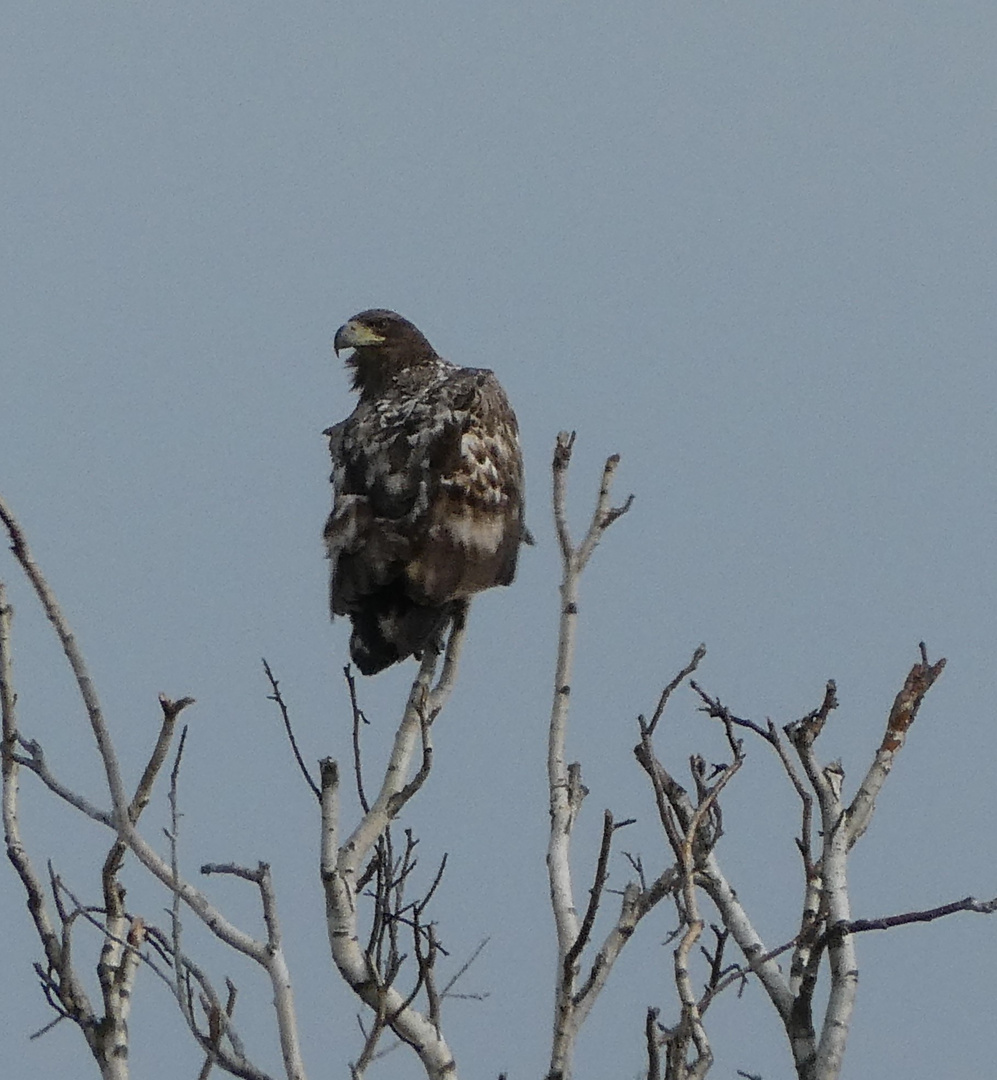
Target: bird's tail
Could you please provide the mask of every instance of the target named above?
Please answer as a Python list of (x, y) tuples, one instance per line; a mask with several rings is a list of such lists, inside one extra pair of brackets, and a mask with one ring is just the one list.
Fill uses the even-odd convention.
[(350, 612), (353, 629), (350, 642), (350, 650), (353, 661), (364, 675), (372, 675), (430, 646), (439, 648), (441, 635), (461, 601), (452, 601), (441, 605), (431, 606), (417, 604), (405, 594), (400, 582), (395, 582), (364, 598), (359, 610)]

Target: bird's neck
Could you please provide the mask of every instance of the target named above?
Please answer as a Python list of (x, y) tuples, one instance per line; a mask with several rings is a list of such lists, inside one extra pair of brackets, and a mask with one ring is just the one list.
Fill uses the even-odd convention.
[(347, 362), (352, 371), (352, 388), (359, 391), (361, 400), (370, 400), (384, 395), (402, 375), (422, 370), (431, 371), (446, 363), (430, 348), (414, 357), (409, 350), (404, 357), (396, 356), (384, 348), (372, 349), (357, 348)]

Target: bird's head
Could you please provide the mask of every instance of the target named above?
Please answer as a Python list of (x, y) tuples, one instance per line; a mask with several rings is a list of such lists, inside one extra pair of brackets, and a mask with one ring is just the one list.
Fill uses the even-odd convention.
[(437, 355), (428, 341), (415, 325), (393, 311), (385, 309), (368, 309), (354, 316), (337, 330), (334, 339), (334, 350), (337, 355), (344, 349), (355, 350), (345, 363), (353, 369), (354, 388), (376, 394), (399, 372), (437, 359)]

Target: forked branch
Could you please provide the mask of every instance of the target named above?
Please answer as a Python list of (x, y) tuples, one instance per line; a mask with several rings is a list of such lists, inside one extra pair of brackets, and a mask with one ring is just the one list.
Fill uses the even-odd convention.
[[(117, 874), (126, 847), (175, 896), (191, 909), (212, 933), (262, 966), (270, 977), (287, 1080), (304, 1080), (305, 1074), (294, 1014), (290, 980), (282, 950), (271, 939), (261, 943), (231, 924), (205, 896), (177, 874), (175, 859), (163, 859), (135, 827), (167, 754), (178, 714), (191, 702), (186, 698), (176, 702), (161, 697), (163, 720), (156, 743), (133, 797), (128, 799), (111, 736), (82, 653), (49, 585), (33, 557), (22, 529), (4, 501), (0, 498), (0, 517), (10, 537), (12, 552), (25, 573), (59, 639), (81, 695), (103, 765), (112, 807), (110, 814), (95, 808), (61, 784), (48, 768), (39, 745), (20, 736), (15, 723), (8, 660), (5, 674), (3, 766), (5, 827), (13, 817), (14, 831), (8, 827), (8, 851), (26, 890), (49, 966), (44, 982), (50, 1001), (80, 1024), (90, 1043), (93, 1033), (109, 1032), (112, 1045), (108, 1076), (125, 1077), (128, 1059), (121, 1051), (139, 936), (148, 930), (136, 920), (124, 920)], [(44, 892), (20, 840), (17, 824), (16, 780), (18, 764), (31, 768), (51, 790), (82, 812), (113, 829), (118, 834), (105, 862), (103, 877), (107, 926), (100, 973), (105, 1005), (115, 1013), (102, 1023), (86, 1019), (94, 1014), (69, 961), (70, 920), (60, 936), (44, 906)], [(259, 1070), (229, 1068), (237, 1075), (260, 1076)], [(27, 758), (14, 753), (15, 745), (27, 750)], [(9, 606), (0, 604), (8, 612), (6, 624), (9, 640)]]
[[(433, 684), (439, 657), (434, 649), (426, 648), (400, 723), (377, 797), (368, 804), (359, 767), (358, 735), (361, 717), (354, 686), (350, 686), (354, 728), (354, 772), (364, 814), (348, 838), (340, 845), (340, 773), (337, 763), (329, 758), (321, 761), (321, 875), (326, 897), (327, 923), (332, 956), (344, 980), (374, 1013), (373, 1025), (366, 1035), (364, 1051), (353, 1067), (353, 1077), (360, 1077), (371, 1059), (380, 1033), (387, 1026), (417, 1053), (430, 1080), (456, 1080), (456, 1063), (439, 1027), (439, 997), (435, 989), (433, 966), (439, 946), (433, 931), (421, 923), (422, 910), (438, 884), (438, 878), (423, 901), (405, 908), (401, 898), (403, 885), (411, 867), (411, 837), (400, 870), (396, 869), (390, 846), (390, 825), (407, 802), (419, 791), (428, 777), (432, 762), (431, 727), (453, 690), (466, 623), (466, 606), (462, 606), (452, 621), (439, 679)], [(401, 962), (395, 936), (403, 914), (412, 928), (418, 970), (416, 986), (407, 994), (395, 985)], [(371, 877), (376, 878), (374, 927), (367, 950), (361, 946), (359, 936), (359, 892)], [(421, 989), (426, 991), (428, 1012), (420, 1012), (413, 1003)], [(377, 846), (371, 871), (364, 871)], [(415, 766), (416, 750), (421, 747), (420, 764)]]
[[(572, 1055), (579, 1030), (620, 952), (640, 918), (649, 908), (649, 892), (634, 884), (625, 888), (619, 917), (595, 955), (588, 976), (579, 984), (582, 954), (591, 937), (607, 878), (611, 839), (616, 827), (608, 809), (604, 819), (603, 836), (593, 885), (584, 917), (580, 920), (574, 897), (570, 858), (571, 834), (586, 792), (581, 780), (581, 766), (566, 761), (566, 742), (577, 620), (580, 576), (607, 529), (632, 506), (632, 495), (618, 507), (611, 506), (611, 487), (620, 456), (614, 454), (605, 462), (595, 507), (586, 535), (577, 547), (573, 545), (567, 523), (567, 476), (575, 435), (562, 431), (557, 438), (552, 465), (554, 519), (562, 558), (559, 635), (548, 745), (548, 775), (551, 823), (547, 857), (549, 884), (558, 944), (558, 960), (555, 978), (555, 1017), (549, 1078), (563, 1080), (570, 1076)], [(654, 894), (657, 900), (666, 892), (659, 887)]]

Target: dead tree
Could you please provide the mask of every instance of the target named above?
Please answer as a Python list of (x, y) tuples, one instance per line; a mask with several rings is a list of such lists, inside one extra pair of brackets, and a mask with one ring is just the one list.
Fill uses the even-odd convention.
[[(192, 1035), (205, 1053), (204, 1076), (214, 1067), (247, 1080), (268, 1080), (266, 1072), (248, 1058), (233, 1016), (238, 991), (230, 982), (223, 1001), (203, 967), (182, 946), (183, 915), (192, 914), (216, 937), (263, 968), (271, 983), (277, 1033), (287, 1080), (305, 1080), (305, 1070), (290, 975), (284, 955), (275, 888), (268, 864), (211, 863), (200, 867), (203, 875), (228, 875), (251, 883), (259, 892), (266, 937), (258, 940), (231, 923), (208, 896), (183, 878), (179, 869), (178, 777), (187, 728), (180, 735), (170, 776), (171, 823), (164, 856), (136, 827), (174, 743), (178, 717), (194, 700), (160, 698), (163, 721), (133, 796), (128, 796), (110, 731), (80, 649), (15, 517), (0, 499), (0, 514), (15, 555), (55, 630), (76, 681), (104, 769), (110, 808), (98, 807), (60, 781), (39, 742), (28, 738), (18, 727), (11, 648), (13, 612), (0, 582), (0, 699), (3, 721), (2, 764), (4, 822), (7, 854), (21, 882), (45, 960), (35, 967), (45, 996), (57, 1015), (53, 1023), (69, 1019), (79, 1027), (103, 1077), (118, 1080), (128, 1078), (128, 1019), (139, 968), (146, 967), (168, 986)], [(444, 950), (426, 910), (442, 876), (446, 858), (424, 892), (413, 890), (417, 840), (408, 829), (403, 847), (397, 854), (391, 825), (429, 776), (432, 760), (431, 727), (453, 689), (467, 612), (460, 610), (453, 620), (438, 680), (433, 681), (440, 658), (436, 649), (427, 647), (400, 722), (377, 796), (368, 804), (361, 773), (360, 728), (363, 718), (347, 668), (353, 716), (354, 774), (363, 814), (353, 830), (340, 842), (339, 767), (331, 758), (320, 762), (320, 782), (316, 785), (299, 753), (277, 680), (264, 661), (274, 700), (280, 708), (297, 761), (320, 805), (318, 849), (331, 954), (344, 980), (373, 1014), (363, 1029), (364, 1045), (350, 1072), (358, 1080), (377, 1056), (379, 1039), (387, 1030), (415, 1050), (430, 1078), (456, 1077), (456, 1066), (441, 1029), (441, 1006), (470, 960), (440, 988), (435, 963)], [(114, 834), (102, 871), (103, 896), (99, 904), (84, 904), (49, 865), (47, 887), (23, 841), (20, 822), (19, 783), (22, 769), (34, 774), (53, 795)], [(126, 908), (120, 876), (129, 854), (165, 887), (171, 899), (170, 922), (164, 929)], [(73, 944), (73, 933), (82, 922), (96, 927), (104, 942), (96, 972), (103, 995), (99, 1007), (89, 1001)], [(401, 982), (408, 955), (414, 958), (413, 984), (403, 989)], [(361, 913), (367, 900), (369, 919), (361, 945)], [(412, 946), (409, 954), (400, 943), (404, 933)], [(422, 1012), (415, 1006), (420, 994), (427, 1004)]]
[[(263, 1080), (268, 1075), (248, 1058), (234, 1023), (235, 989), (230, 985), (224, 1002), (202, 967), (184, 952), (181, 941), (180, 909), (190, 913), (227, 946), (258, 964), (269, 978), (282, 1057), (288, 1080), (305, 1080), (290, 977), (282, 946), (276, 898), (268, 866), (213, 865), (202, 868), (203, 873), (228, 873), (253, 883), (259, 892), (266, 936), (258, 940), (230, 922), (207, 896), (182, 877), (178, 870), (176, 792), (180, 750), (170, 778), (173, 824), (165, 856), (138, 831), (138, 821), (168, 755), (179, 715), (193, 700), (160, 698), (163, 723), (133, 796), (129, 797), (98, 695), (77, 642), (10, 509), (0, 499), (0, 514), (15, 554), (56, 633), (74, 677), (103, 766), (110, 806), (98, 807), (64, 785), (50, 767), (42, 744), (25, 736), (18, 726), (10, 644), (13, 612), (0, 585), (0, 700), (3, 717), (3, 813), (7, 854), (23, 886), (45, 961), (36, 968), (44, 994), (56, 1013), (56, 1022), (67, 1019), (78, 1025), (103, 1077), (124, 1080), (128, 1075), (128, 1017), (139, 966), (145, 966), (167, 984), (192, 1035), (205, 1053), (205, 1073), (215, 1064), (234, 1076)], [(47, 890), (20, 835), (19, 770), (31, 771), (50, 792), (80, 813), (107, 828), (114, 837), (102, 869), (103, 895), (100, 905), (84, 905), (50, 867)], [(132, 855), (146, 872), (163, 884), (172, 900), (172, 924), (165, 930), (125, 908), (120, 876), (127, 853)], [(73, 933), (82, 922), (94, 924), (104, 940), (97, 973), (103, 995), (99, 1009), (89, 1002), (73, 951)]]
[[(702, 711), (723, 724), (730, 761), (710, 769), (701, 755), (690, 758), (691, 791), (682, 786), (655, 751), (653, 737), (674, 692), (693, 675), (707, 652), (700, 644), (689, 662), (665, 687), (649, 720), (638, 716), (639, 741), (633, 752), (648, 781), (670, 860), (649, 879), (641, 860), (630, 859), (634, 877), (623, 887), (620, 908), (594, 950), (596, 917), (607, 890), (612, 839), (618, 824), (609, 809), (604, 812), (601, 843), (584, 916), (578, 916), (570, 857), (571, 839), (587, 789), (582, 783), (580, 763), (567, 764), (566, 735), (579, 604), (579, 578), (604, 532), (631, 507), (631, 498), (615, 509), (609, 503), (617, 457), (607, 459), (589, 531), (576, 548), (566, 526), (566, 476), (575, 436), (560, 433), (553, 461), (553, 504), (562, 560), (560, 631), (551, 715), (548, 766), (551, 826), (547, 862), (558, 943), (552, 1052), (547, 1080), (570, 1080), (572, 1055), (581, 1026), (639, 921), (666, 895), (673, 899), (678, 920), (671, 978), (677, 1000), (677, 1019), (670, 1027), (660, 1022), (661, 1008), (649, 1007), (643, 1020), (648, 1080), (693, 1080), (707, 1075), (714, 1059), (703, 1016), (723, 990), (756, 978), (783, 1024), (799, 1080), (835, 1080), (840, 1073), (857, 991), (858, 971), (855, 938), (860, 932), (931, 920), (962, 911), (990, 914), (997, 910), (997, 898), (980, 902), (971, 896), (933, 909), (870, 919), (853, 919), (848, 894), (847, 857), (870, 824), (877, 800), (926, 694), (945, 668), (945, 659), (930, 664), (924, 644), (888, 715), (882, 740), (854, 796), (844, 796), (844, 771), (839, 761), (821, 765), (814, 746), (837, 702), (834, 682), (828, 682), (820, 707), (782, 728), (741, 718), (691, 680)], [(775, 751), (801, 803), (801, 834), (796, 838), (804, 881), (800, 919), (790, 939), (772, 949), (762, 940), (714, 850), (724, 833), (720, 794), (744, 766), (743, 731), (766, 742)], [(703, 982), (697, 991), (691, 971), (694, 949), (706, 929), (703, 904), (712, 908), (713, 950), (700, 946)], [(829, 995), (822, 1018), (814, 1017), (814, 994), (824, 977)], [(740, 959), (729, 964), (724, 953), (729, 940), (739, 949)], [(778, 957), (790, 953), (789, 972), (784, 972)]]
[[(702, 645), (662, 691), (649, 718), (637, 717), (636, 763), (647, 784), (648, 809), (663, 833), (658, 853), (645, 859), (631, 855), (624, 888), (610, 890), (614, 837), (630, 820), (620, 821), (606, 808), (586, 902), (578, 904), (570, 849), (587, 793), (579, 763), (569, 761), (567, 734), (581, 577), (604, 533), (631, 508), (609, 501), (618, 457), (606, 461), (590, 526), (576, 547), (567, 527), (566, 483), (575, 436), (559, 435), (553, 461), (553, 505), (562, 565), (560, 624), (547, 755), (550, 824), (547, 863), (557, 945), (549, 1080), (570, 1080), (576, 1042), (597, 998), (609, 985), (616, 961), (648, 915), (667, 900), (677, 919), (667, 980), (673, 1004), (647, 1007), (633, 1029), (646, 1048), (648, 1080), (705, 1078), (714, 1060), (706, 1020), (711, 1003), (724, 991), (757, 981), (782, 1023), (800, 1080), (834, 1080), (839, 1075), (857, 995), (857, 935), (965, 911), (993, 913), (997, 901), (959, 900), (941, 907), (871, 919), (853, 918), (848, 893), (848, 855), (868, 829), (880, 793), (925, 696), (944, 668), (944, 660), (930, 663), (924, 645), (886, 720), (885, 733), (857, 791), (846, 798), (842, 765), (819, 761), (816, 744), (837, 704), (834, 683), (828, 683), (819, 707), (783, 727), (742, 718), (692, 680), (707, 652)], [(36, 975), (56, 1018), (77, 1024), (103, 1078), (128, 1080), (129, 1009), (143, 970), (166, 985), (203, 1056), (202, 1079), (214, 1068), (250, 1080), (269, 1080), (239, 1037), (234, 984), (221, 993), (185, 944), (184, 921), (191, 920), (260, 967), (272, 991), (274, 1028), (287, 1080), (305, 1080), (305, 1065), (270, 867), (215, 863), (200, 867), (205, 876), (224, 875), (248, 882), (258, 894), (264, 934), (255, 937), (228, 920), (217, 904), (180, 873), (179, 777), (187, 729), (178, 734), (179, 718), (193, 700), (160, 698), (159, 728), (140, 778), (128, 786), (83, 655), (11, 512), (0, 499), (0, 513), (13, 553), (55, 630), (78, 689), (104, 772), (107, 803), (98, 806), (60, 780), (42, 745), (19, 728), (11, 649), (12, 611), (0, 582), (0, 690), (4, 829), (7, 854), (23, 889), (42, 956)], [(443, 1029), (442, 1006), (469, 960), (441, 987), (437, 968), (446, 951), (427, 909), (443, 878), (445, 855), (427, 881), (417, 887), (418, 841), (398, 820), (432, 775), (434, 722), (453, 690), (465, 628), (464, 610), (452, 620), (445, 649), (426, 648), (376, 788), (369, 798), (360, 748), (365, 719), (349, 669), (345, 669), (352, 716), (352, 780), (359, 806), (358, 820), (347, 826), (341, 798), (345, 772), (331, 757), (321, 760), (315, 779), (300, 753), (278, 681), (267, 664), (265, 669), (295, 757), (316, 803), (316, 863), (324, 891), (326, 928), (332, 962), (361, 1005), (361, 1049), (349, 1069), (356, 1080), (394, 1046), (409, 1047), (431, 1080), (457, 1080), (457, 1065)], [(802, 903), (797, 921), (775, 948), (763, 941), (720, 861), (724, 790), (747, 779), (745, 740), (759, 740), (774, 752), (799, 800)], [(89, 903), (50, 865), (44, 877), (22, 837), (19, 783), (25, 771), (71, 809), (108, 829), (109, 846), (101, 868), (99, 902)], [(688, 684), (702, 713), (722, 726), (726, 760), (713, 767), (694, 754), (687, 788), (656, 749), (655, 736), (678, 688)], [(124, 872), (143, 872), (159, 882), (170, 902), (166, 926), (127, 906), (122, 881)], [(165, 853), (152, 844), (138, 826), (171, 753)], [(80, 926), (95, 927), (102, 945), (95, 970), (101, 1000), (90, 1001), (73, 941)], [(823, 1016), (814, 1015), (817, 989), (827, 990)]]
[[(343, 979), (374, 1014), (361, 1057), (352, 1069), (354, 1077), (361, 1076), (381, 1033), (387, 1028), (416, 1052), (430, 1080), (457, 1077), (456, 1064), (441, 1030), (439, 993), (436, 988), (434, 967), (439, 947), (433, 927), (423, 922), (422, 914), (441, 878), (443, 866), (424, 898), (405, 906), (400, 893), (413, 864), (413, 839), (409, 832), (404, 855), (397, 864), (392, 854), (391, 823), (428, 778), (432, 760), (431, 726), (452, 691), (464, 632), (463, 615), (452, 624), (440, 679), (431, 686), (438, 659), (434, 649), (426, 649), (403, 715), (377, 797), (368, 806), (360, 776), (359, 751), (354, 765), (364, 815), (347, 838), (340, 843), (339, 768), (333, 759), (321, 761), (321, 875), (325, 891), (328, 933), (333, 958)], [(414, 988), (405, 994), (396, 986), (402, 963), (396, 937), (402, 918), (408, 923), (417, 960), (417, 975)], [(361, 946), (358, 930), (358, 897), (366, 884), (375, 881), (373, 918), (366, 949)], [(425, 1013), (416, 1009), (414, 1000), (421, 991), (428, 1001)], [(409, 779), (416, 751), (421, 746), (421, 761), (414, 775)], [(360, 717), (354, 695), (354, 732)]]

